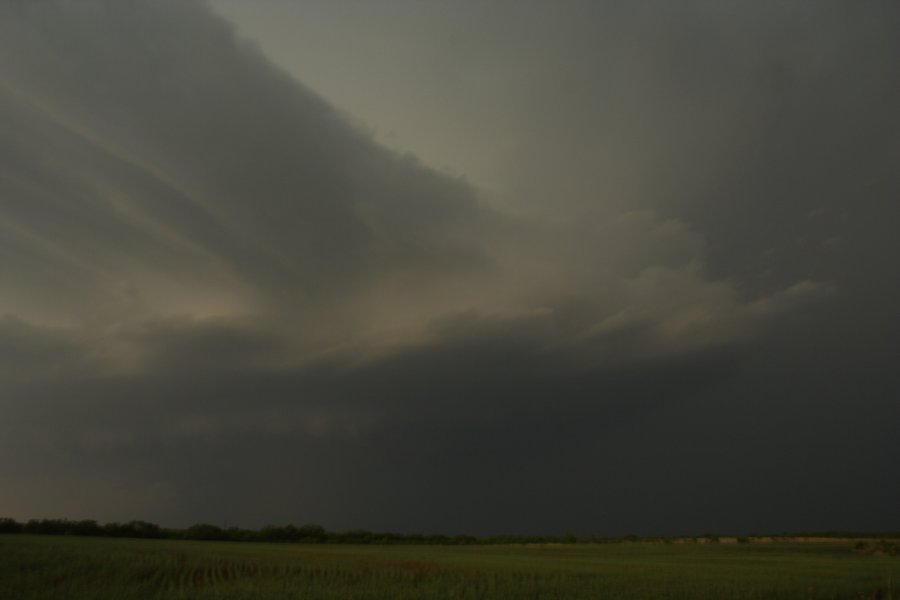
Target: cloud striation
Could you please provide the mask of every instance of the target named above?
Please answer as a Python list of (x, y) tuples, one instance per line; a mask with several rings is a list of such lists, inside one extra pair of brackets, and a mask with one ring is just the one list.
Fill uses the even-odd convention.
[[(735, 55), (702, 59), (768, 101), (752, 114), (761, 127), (747, 135), (730, 94), (722, 92), (722, 121), (735, 124), (722, 139), (702, 132), (697, 158), (670, 144), (699, 123), (692, 109), (682, 131), (660, 127), (663, 115), (647, 107), (651, 129), (615, 134), (651, 150), (642, 178), (674, 178), (659, 154), (687, 177), (706, 171), (696, 162), (735, 139), (729, 163), (675, 190), (667, 202), (637, 202), (594, 216), (545, 200), (542, 218), (505, 211), (471, 184), (380, 146), (347, 115), (277, 67), (202, 3), (182, 0), (6, 2), (0, 9), (0, 401), (5, 417), (0, 424), (0, 511), (15, 517), (144, 518), (177, 525), (202, 520), (245, 524), (318, 521), (331, 528), (604, 533), (892, 526), (885, 511), (900, 491), (884, 478), (897, 443), (883, 423), (896, 415), (897, 380), (886, 368), (899, 321), (883, 299), (897, 297), (882, 229), (886, 215), (896, 216), (897, 125), (878, 121), (848, 85), (898, 98), (897, 85), (870, 63), (856, 74), (849, 58), (811, 72), (807, 56), (774, 57), (762, 71), (728, 62)], [(711, 88), (684, 55), (714, 49), (685, 47), (677, 18), (656, 62), (670, 43), (682, 71), (652, 83), (666, 90)], [(880, 28), (861, 18), (855, 21), (876, 47), (855, 51), (864, 57), (898, 49)], [(803, 502), (826, 492), (834, 497), (809, 513)], [(766, 279), (757, 261), (786, 262)], [(646, 158), (622, 146), (631, 170)]]

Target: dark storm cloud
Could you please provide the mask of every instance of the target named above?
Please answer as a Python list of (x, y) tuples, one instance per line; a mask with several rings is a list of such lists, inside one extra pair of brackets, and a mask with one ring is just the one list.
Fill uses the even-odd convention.
[[(0, 6), (0, 406), (8, 417), (0, 425), (1, 511), (18, 517), (41, 516), (244, 522), (321, 520), (330, 527), (612, 533), (705, 529), (885, 527), (884, 512), (900, 491), (892, 483), (860, 498), (840, 489), (882, 481), (895, 445), (883, 423), (898, 412), (876, 386), (891, 388), (888, 333), (898, 325), (886, 299), (896, 297), (885, 236), (897, 183), (888, 159), (897, 153), (896, 123), (886, 120), (897, 92), (886, 65), (897, 44), (888, 39), (897, 15), (873, 3), (871, 15), (817, 7), (795, 53), (782, 18), (799, 27), (802, 13), (686, 5), (684, 10), (581, 6), (613, 31), (654, 33), (651, 45), (620, 36), (621, 95), (607, 100), (617, 118), (595, 121), (553, 99), (560, 90), (539, 79), (527, 84), (554, 112), (557, 129), (520, 157), (540, 175), (566, 173), (581, 192), (594, 180), (575, 181), (587, 139), (603, 131), (612, 152), (598, 170), (616, 180), (601, 190), (622, 195), (596, 215), (581, 209), (585, 196), (560, 199), (557, 219), (509, 216), (485, 204), (472, 186), (382, 148), (323, 99), (272, 65), (201, 3), (171, 0), (130, 2), (48, 0)], [(838, 499), (796, 526), (800, 504), (770, 501), (747, 477), (764, 473), (803, 500), (823, 489)], [(602, 88), (585, 53), (573, 65), (595, 91)], [(768, 31), (774, 37), (766, 52), (744, 46)], [(844, 341), (869, 358), (855, 361), (841, 353)], [(836, 40), (829, 37), (849, 19), (855, 26)], [(863, 433), (841, 435), (840, 424), (850, 422)], [(860, 450), (835, 450), (832, 439)], [(879, 97), (859, 100), (853, 88)], [(854, 516), (866, 500), (874, 510)], [(661, 494), (678, 497), (660, 508)]]
[[(447, 264), (467, 249), (447, 231), (465, 213), (478, 210), (469, 191), (448, 181), (437, 181), (426, 169), (388, 157), (364, 136), (352, 130), (335, 110), (238, 43), (224, 24), (211, 18), (196, 3), (122, 4), (88, 2), (61, 6), (53, 2), (7, 7), (4, 99), (14, 105), (4, 142), (13, 148), (25, 147), (40, 155), (43, 168), (81, 204), (55, 199), (78, 219), (65, 230), (71, 236), (99, 238), (98, 246), (115, 234), (143, 247), (128, 250), (168, 273), (187, 250), (251, 283), (313, 294), (361, 278), (380, 261), (429, 261), (424, 255), (438, 256)], [(464, 264), (478, 257), (467, 255), (457, 260)], [(21, 171), (9, 173), (12, 186)], [(59, 159), (74, 153), (78, 162)], [(118, 248), (124, 241), (110, 240)]]

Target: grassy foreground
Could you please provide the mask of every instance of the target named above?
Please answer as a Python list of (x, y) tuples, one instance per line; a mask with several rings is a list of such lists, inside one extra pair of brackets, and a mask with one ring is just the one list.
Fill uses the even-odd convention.
[(645, 599), (715, 599), (900, 598), (900, 557), (856, 554), (850, 543), (784, 544), (589, 544), (514, 546), (348, 546), (257, 544), (160, 540), (133, 540), (56, 536), (0, 535), (0, 596), (3, 600), (116, 598), (253, 599), (308, 598), (312, 599), (377, 598), (420, 599), (436, 598)]

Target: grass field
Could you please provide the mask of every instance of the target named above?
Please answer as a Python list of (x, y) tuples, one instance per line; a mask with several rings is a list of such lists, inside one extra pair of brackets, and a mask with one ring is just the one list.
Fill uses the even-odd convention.
[(431, 598), (588, 599), (717, 599), (900, 598), (900, 557), (855, 554), (850, 543), (784, 544), (633, 544), (502, 546), (351, 546), (259, 544), (157, 540), (132, 540), (60, 536), (0, 535), (0, 596), (3, 600), (116, 598), (253, 599), (305, 598), (316, 599), (359, 598), (427, 599)]

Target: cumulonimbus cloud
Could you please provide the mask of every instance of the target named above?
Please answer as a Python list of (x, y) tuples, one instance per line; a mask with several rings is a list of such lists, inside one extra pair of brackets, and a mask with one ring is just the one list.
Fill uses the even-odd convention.
[[(201, 3), (186, 0), (6, 2), (0, 9), (0, 361), (8, 399), (30, 424), (16, 435), (33, 443), (45, 429), (68, 451), (97, 455), (116, 448), (262, 434), (350, 438), (419, 415), (458, 414), (477, 411), (460, 397), (480, 394), (482, 418), (490, 420), (507, 407), (510, 379), (536, 377), (545, 385), (561, 372), (587, 377), (644, 364), (686, 360), (745, 343), (799, 305), (834, 291), (833, 283), (802, 280), (765, 297), (747, 296), (735, 280), (709, 276), (703, 235), (681, 221), (646, 210), (586, 222), (561, 213), (554, 223), (512, 216), (487, 203), (471, 185), (380, 147), (330, 104), (271, 64)], [(464, 372), (453, 399), (442, 393), (423, 398), (428, 374), (455, 366)], [(68, 408), (40, 424), (26, 402), (41, 406), (80, 404), (83, 415)], [(398, 383), (405, 368), (414, 375), (407, 397)], [(135, 412), (107, 410), (119, 402)]]
[[(280, 349), (301, 358), (327, 353), (376, 354), (407, 344), (441, 342), (433, 325), (462, 314), (490, 320), (507, 319), (542, 330), (532, 342), (550, 346), (616, 333), (631, 329), (643, 332), (629, 353), (680, 351), (746, 334), (750, 303), (777, 305), (779, 300), (742, 299), (729, 282), (711, 280), (703, 273), (703, 240), (683, 224), (644, 212), (588, 225), (520, 223), (481, 203), (477, 190), (381, 148), (322, 99), (275, 68), (197, 4), (171, 2), (124, 4), (97, 1), (81, 3), (13, 3), (4, 8), (3, 114), (5, 118), (2, 228), (6, 272), (4, 313), (35, 324), (85, 328), (91, 346), (130, 345), (137, 361), (147, 329), (160, 322), (160, 332), (171, 332), (175, 322), (202, 337), (210, 327), (264, 329), (287, 339)], [(222, 334), (220, 346), (238, 343)]]

